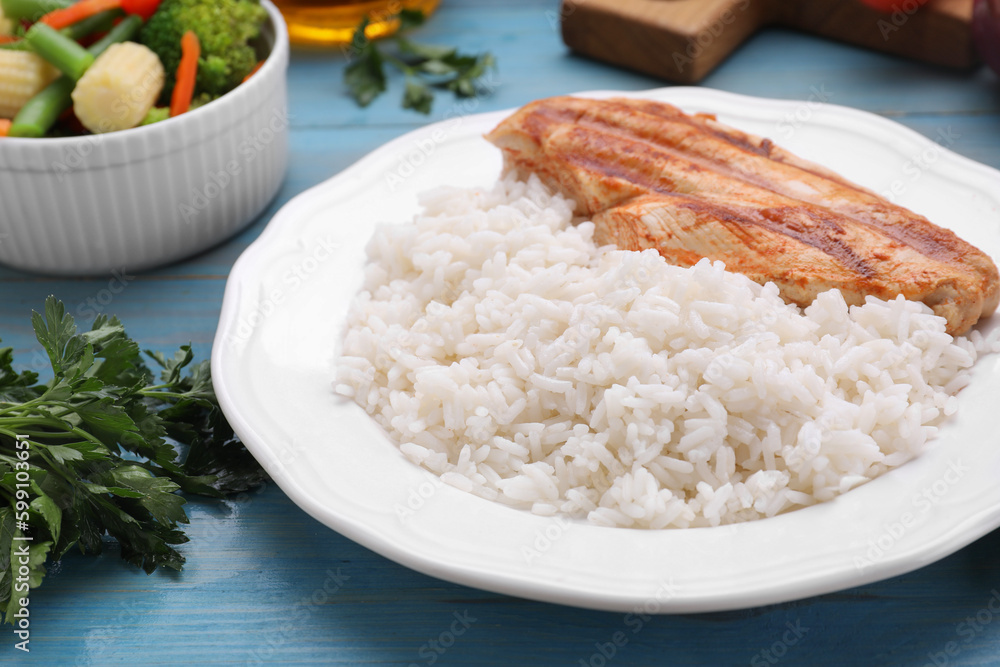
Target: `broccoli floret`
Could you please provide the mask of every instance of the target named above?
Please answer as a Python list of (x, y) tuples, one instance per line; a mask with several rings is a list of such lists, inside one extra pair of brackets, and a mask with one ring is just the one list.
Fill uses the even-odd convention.
[(166, 120), (170, 117), (170, 111), (169, 107), (157, 107), (155, 106), (150, 109), (145, 118), (141, 121), (140, 126), (144, 126), (149, 125)]
[(189, 111), (193, 110), (205, 105), (214, 100), (217, 99), (218, 96), (207, 93), (201, 93), (194, 96), (189, 107)]
[(266, 10), (255, 0), (163, 0), (156, 12), (145, 25), (140, 35), (140, 41), (156, 53), (163, 64), (167, 75), (162, 99), (169, 99), (174, 86), (176, 72), (181, 56), (181, 37), (188, 30), (193, 30), (199, 38), (201, 49), (195, 92), (218, 96), (236, 87), (259, 61), (254, 48), (247, 43), (259, 35), (261, 27), (267, 16)]

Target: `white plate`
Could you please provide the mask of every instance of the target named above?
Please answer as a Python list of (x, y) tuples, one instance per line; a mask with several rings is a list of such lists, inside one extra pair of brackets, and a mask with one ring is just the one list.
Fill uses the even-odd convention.
[[(211, 365), (220, 402), (235, 430), (290, 498), (322, 523), (394, 561), (442, 579), (517, 596), (596, 609), (664, 613), (724, 610), (785, 601), (859, 585), (910, 571), (948, 555), (1000, 525), (1000, 459), (995, 412), (1000, 392), (1000, 364), (995, 354), (980, 359), (971, 385), (962, 392), (959, 413), (943, 428), (933, 451), (831, 502), (765, 520), (728, 527), (655, 531), (612, 529), (536, 516), (460, 492), (406, 460), (363, 410), (331, 393), (332, 362), (348, 304), (361, 283), (365, 244), (378, 221), (407, 222), (417, 210), (416, 193), (438, 185), (487, 186), (499, 176), (501, 154), (481, 137), (510, 112), (453, 118), (406, 135), (382, 147), (342, 173), (290, 201), (238, 261), (229, 277)], [(954, 231), (995, 258), (1000, 257), (1000, 172), (978, 165), (891, 121), (856, 110), (811, 103), (755, 99), (701, 88), (668, 88), (639, 93), (585, 93), (590, 96), (624, 95), (668, 101), (690, 112), (715, 112), (723, 122), (763, 136), (879, 192), (896, 190), (896, 200)], [(996, 328), (1000, 318), (995, 316), (980, 329)]]

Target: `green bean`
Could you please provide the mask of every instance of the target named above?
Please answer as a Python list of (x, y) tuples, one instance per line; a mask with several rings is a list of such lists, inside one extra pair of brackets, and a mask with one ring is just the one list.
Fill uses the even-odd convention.
[(15, 117), (8, 132), (8, 136), (38, 138), (43, 137), (55, 123), (63, 112), (70, 107), (72, 103), (71, 94), (75, 86), (76, 81), (65, 75), (58, 78), (24, 104)]
[(74, 41), (78, 41), (92, 34), (96, 33), (109, 31), (114, 26), (114, 20), (124, 15), (124, 11), (115, 9), (102, 12), (95, 14), (65, 28), (61, 32)]
[[(113, 27), (115, 19), (125, 15), (122, 10), (109, 10), (94, 15), (78, 22), (60, 31), (74, 41), (78, 41), (94, 33), (105, 32)], [(12, 50), (21, 51), (32, 50), (25, 39), (20, 39), (16, 41), (0, 43), (0, 50)]]
[(77, 42), (44, 23), (36, 23), (27, 32), (25, 39), (31, 49), (55, 67), (74, 80), (78, 80), (94, 61), (95, 57)]
[(88, 51), (96, 57), (102, 53), (110, 46), (115, 43), (133, 40), (137, 35), (143, 24), (142, 19), (136, 15), (129, 15), (118, 24), (103, 38), (89, 47)]
[(0, 0), (0, 6), (5, 17), (19, 21), (23, 19), (33, 23), (49, 12), (73, 5), (73, 0)]

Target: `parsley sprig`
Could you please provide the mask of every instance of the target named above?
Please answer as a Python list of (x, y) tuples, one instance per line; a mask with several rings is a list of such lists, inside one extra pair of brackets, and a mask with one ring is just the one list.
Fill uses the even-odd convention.
[(344, 80), (352, 97), (364, 108), (387, 89), (386, 64), (391, 65), (405, 75), (405, 89), (401, 106), (426, 114), (430, 114), (434, 97), (433, 88), (447, 90), (462, 98), (475, 97), (483, 88), (482, 78), (497, 65), (494, 58), (489, 52), (472, 55), (459, 53), (456, 48), (415, 43), (405, 36), (410, 30), (423, 24), (426, 18), (420, 10), (403, 10), (398, 14), (399, 30), (389, 41), (395, 46), (395, 50), (381, 49), (364, 35), (370, 19), (366, 16), (356, 29), (350, 46), (351, 60), (345, 71)]
[[(241, 444), (223, 417), (213, 390), (208, 360), (193, 365), (191, 345), (185, 345), (172, 357), (145, 351), (160, 371), (157, 379), (147, 366), (137, 344), (127, 336), (119, 319), (98, 315), (90, 331), (80, 332), (61, 302), (50, 296), (45, 302), (44, 315), (33, 313), (32, 326), (47, 355), (54, 376), (43, 384), (33, 370), (15, 371), (13, 348), (0, 348), (0, 610), (11, 623), (27, 591), (42, 583), (46, 561), (57, 561), (75, 545), (85, 554), (99, 554), (107, 535), (119, 542), (123, 559), (151, 574), (160, 566), (180, 570), (186, 560), (175, 547), (188, 541), (179, 525), (188, 523), (181, 491), (217, 498), (262, 484), (267, 476)], [(28, 576), (20, 569), (23, 552), (28, 550)], [(186, 444), (186, 453), (182, 460), (173, 442)]]

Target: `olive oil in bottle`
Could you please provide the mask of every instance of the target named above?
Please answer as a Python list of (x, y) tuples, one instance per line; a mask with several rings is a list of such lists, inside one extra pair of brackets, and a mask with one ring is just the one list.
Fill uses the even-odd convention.
[(287, 22), (290, 39), (294, 44), (335, 46), (349, 44), (355, 29), (366, 14), (371, 22), (366, 30), (366, 36), (371, 39), (393, 34), (398, 28), (398, 20), (393, 19), (402, 9), (421, 10), (426, 15), (430, 15), (436, 8), (441, 0), (274, 0)]

